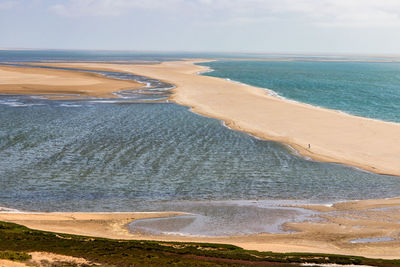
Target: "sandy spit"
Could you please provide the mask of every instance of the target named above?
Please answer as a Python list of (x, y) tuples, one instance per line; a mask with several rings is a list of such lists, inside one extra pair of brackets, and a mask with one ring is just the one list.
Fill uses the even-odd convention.
[(224, 121), (226, 125), (236, 130), (247, 132), (263, 139), (276, 141), (287, 144), (294, 148), (302, 155), (315, 160), (345, 164), (376, 173), (400, 176), (400, 124), (387, 122), (354, 116), (331, 110), (286, 100), (269, 95), (266, 90), (218, 78), (199, 75), (195, 75), (208, 69), (194, 64), (208, 60), (189, 60), (184, 61), (165, 62), (155, 65), (136, 65), (85, 63), (45, 63), (47, 65), (121, 71), (154, 78), (174, 84), (178, 87), (174, 91), (173, 100), (177, 103), (191, 107), (194, 112)]
[(62, 95), (62, 98), (72, 99), (78, 96), (91, 97), (101, 97), (112, 98), (117, 97), (111, 93), (122, 90), (141, 88), (141, 84), (133, 81), (112, 79), (96, 74), (76, 71), (72, 71), (26, 67), (0, 66), (0, 94), (15, 94), (38, 95), (45, 95), (58, 96)]

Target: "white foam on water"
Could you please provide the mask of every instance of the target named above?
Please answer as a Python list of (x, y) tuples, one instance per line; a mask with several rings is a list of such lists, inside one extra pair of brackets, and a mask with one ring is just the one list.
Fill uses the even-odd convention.
[[(383, 121), (382, 120), (366, 117), (355, 115), (346, 111), (341, 110), (337, 109), (332, 109), (321, 106), (315, 104), (311, 104), (284, 97), (277, 92), (269, 88), (260, 87), (251, 85), (241, 82), (228, 78), (221, 78), (223, 79), (230, 82), (234, 83), (253, 87), (257, 88), (262, 89), (267, 92), (268, 95), (277, 98), (281, 99), (288, 102), (300, 104), (305, 105), (310, 107), (314, 107), (318, 108), (331, 110), (339, 113), (344, 115), (361, 117), (366, 119)], [(215, 71), (214, 69), (210, 68), (210, 71), (202, 71), (195, 73), (198, 75), (202, 75), (202, 74), (210, 72)], [(397, 123), (388, 121), (383, 122), (392, 123), (398, 124)]]
[(0, 207), (0, 213), (22, 213), (24, 212), (17, 209), (10, 208), (4, 207)]
[(41, 106), (45, 104), (34, 103), (32, 103), (26, 104), (28, 103), (23, 103), (15, 101), (0, 101), (0, 104), (5, 105), (12, 107), (24, 107), (37, 106)]
[(215, 70), (213, 69), (212, 68), (207, 66), (202, 66), (206, 68), (205, 70), (199, 71), (194, 74), (199, 75), (201, 75), (207, 73), (213, 72)]
[(124, 103), (124, 101), (118, 100), (92, 100), (94, 101), (89, 101), (89, 103)]
[(82, 107), (82, 105), (76, 104), (60, 104), (61, 107)]

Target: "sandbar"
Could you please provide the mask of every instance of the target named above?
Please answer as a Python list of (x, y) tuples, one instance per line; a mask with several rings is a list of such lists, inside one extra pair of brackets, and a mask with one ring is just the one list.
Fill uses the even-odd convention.
[(77, 97), (115, 98), (116, 96), (112, 94), (113, 92), (140, 88), (142, 85), (134, 81), (113, 79), (105, 77), (99, 74), (75, 71), (26, 67), (0, 66), (0, 94), (15, 94), (38, 95), (47, 95), (53, 98), (67, 98), (69, 99)]
[(204, 76), (197, 74), (208, 70), (203, 66), (194, 64), (211, 60), (198, 60), (169, 61), (154, 65), (132, 65), (93, 63), (41, 63), (45, 65), (119, 71), (155, 78), (176, 85), (172, 100), (179, 104), (191, 107), (194, 112), (224, 121), (226, 125), (233, 129), (249, 133), (262, 139), (277, 141), (288, 145), (295, 149), (299, 154), (315, 160), (349, 165), (375, 173), (400, 176), (400, 124), (360, 117), (347, 114), (337, 111), (313, 106), (283, 99), (269, 94), (267, 90), (214, 77)]
[[(162, 80), (176, 85), (172, 99), (176, 103), (191, 107), (194, 112), (224, 121), (226, 125), (233, 129), (249, 133), (264, 139), (277, 141), (289, 145), (297, 150), (301, 155), (322, 161), (341, 163), (377, 173), (396, 175), (400, 176), (400, 124), (358, 117), (331, 110), (286, 100), (269, 95), (267, 90), (217, 78), (197, 75), (208, 68), (194, 64), (205, 60), (167, 61), (154, 65), (140, 65), (93, 63), (43, 63), (46, 65), (126, 72)], [(141, 235), (129, 233), (126, 224), (136, 219), (179, 215), (179, 213), (44, 213), (0, 213), (0, 220), (18, 223), (35, 229), (66, 233), (122, 239), (149, 239), (165, 241), (190, 241), (234, 244), (247, 249), (282, 252), (314, 252), (343, 254), (392, 259), (400, 257), (400, 225), (400, 197), (391, 199), (372, 200), (338, 203), (332, 206), (303, 206), (303, 208), (313, 209), (324, 213), (320, 216), (323, 220), (298, 223), (285, 223), (286, 228), (296, 233), (274, 234), (265, 233), (253, 235), (214, 237), (164, 236)], [(394, 241), (357, 243), (350, 242), (356, 239), (390, 237)]]

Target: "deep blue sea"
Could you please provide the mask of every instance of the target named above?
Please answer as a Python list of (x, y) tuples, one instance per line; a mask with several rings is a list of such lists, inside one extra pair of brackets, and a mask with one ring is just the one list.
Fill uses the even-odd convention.
[[(228, 129), (219, 121), (194, 114), (185, 107), (166, 102), (126, 103), (102, 100), (48, 100), (34, 96), (3, 96), (0, 101), (0, 207), (34, 211), (151, 211), (170, 210), (192, 212), (193, 216), (178, 218), (169, 221), (151, 220), (136, 222), (132, 230), (159, 233), (180, 233), (202, 235), (212, 235), (266, 232), (279, 232), (281, 223), (288, 220), (302, 220), (311, 213), (301, 209), (278, 207), (282, 204), (305, 203), (330, 203), (343, 200), (381, 198), (398, 196), (400, 181), (398, 177), (373, 174), (342, 165), (310, 161), (297, 156), (287, 147), (278, 143), (259, 140), (246, 134)], [(368, 116), (395, 121), (399, 120), (396, 102), (397, 86), (399, 77), (396, 71), (397, 64), (298, 62), (207, 62), (216, 71), (206, 74), (228, 78), (271, 89), (286, 97), (322, 106), (326, 106), (358, 114), (369, 111)], [(368, 88), (374, 88), (365, 80), (373, 80), (380, 86), (382, 100), (369, 98)], [(352, 109), (344, 108), (351, 106), (350, 95), (355, 88), (364, 88), (365, 100), (357, 90)], [(31, 61), (36, 55), (30, 50), (30, 56), (25, 61)], [(91, 56), (86, 54), (73, 60), (87, 59)], [(53, 58), (37, 55), (37, 60)], [(382, 101), (386, 103), (385, 112), (381, 110)], [(133, 76), (123, 76), (124, 79), (138, 79)], [(121, 59), (122, 54), (107, 60)], [(370, 109), (361, 106), (369, 102)], [(384, 77), (391, 77), (385, 83)], [(140, 58), (136, 55), (132, 60)]]
[(400, 63), (366, 62), (292, 61), (217, 61), (203, 64), (214, 70), (203, 75), (226, 78), (259, 87), (270, 89), (285, 98), (314, 105), (342, 111), (360, 116), (395, 122), (400, 122)]

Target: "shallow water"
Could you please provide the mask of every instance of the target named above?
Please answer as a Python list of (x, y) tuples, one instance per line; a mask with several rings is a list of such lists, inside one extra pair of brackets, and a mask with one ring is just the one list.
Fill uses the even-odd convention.
[[(199, 116), (176, 104), (106, 104), (86, 102), (51, 101), (41, 99), (39, 105), (0, 106), (0, 206), (25, 210), (42, 211), (147, 211), (174, 210), (194, 213), (193, 224), (171, 230), (198, 235), (219, 235), (225, 233), (249, 233), (263, 231), (281, 231), (280, 225), (285, 219), (304, 218), (309, 214), (305, 211), (277, 208), (278, 203), (285, 204), (285, 199), (319, 203), (325, 203), (340, 200), (391, 197), (398, 195), (400, 188), (400, 179), (396, 177), (376, 175), (340, 165), (308, 161), (294, 155), (284, 146), (277, 143), (259, 140), (246, 134), (230, 130), (216, 120)], [(158, 231), (153, 226), (162, 225), (153, 220), (150, 226), (142, 223), (141, 230)], [(231, 200), (257, 200), (265, 200), (263, 206), (254, 202), (239, 203)], [(278, 200), (273, 205), (267, 204), (272, 200)]]
[[(176, 87), (172, 84), (155, 79), (129, 73), (110, 71), (88, 70), (76, 68), (57, 67), (32, 65), (28, 63), (0, 63), (0, 65), (19, 67), (26, 67), (48, 69), (68, 70), (100, 74), (109, 78), (125, 80), (132, 80), (141, 84), (141, 87), (133, 89), (127, 89), (111, 93), (119, 98), (104, 98), (76, 95), (58, 95), (67, 98), (76, 98), (73, 100), (67, 100), (70, 105), (79, 105), (79, 102), (83, 101), (87, 102), (87, 99), (92, 99), (92, 103), (121, 103), (128, 102), (126, 103), (139, 102), (163, 102), (168, 101), (168, 99), (171, 94), (171, 89)], [(39, 100), (46, 103), (47, 97), (51, 97), (51, 95), (1, 95), (0, 104), (4, 104), (12, 106), (30, 105), (41, 104)]]
[(266, 199), (309, 199), (317, 201), (375, 198), (396, 196), (400, 189), (400, 179), (396, 177), (376, 175), (340, 165), (308, 161), (291, 154), (285, 146), (272, 142), (258, 140), (247, 135), (223, 127), (219, 121), (190, 113), (187, 108), (173, 104), (100, 104), (84, 103), (70, 107), (68, 103), (48, 101), (45, 105), (12, 107), (0, 104), (0, 173), (2, 188), (0, 192), (0, 206), (44, 211), (63, 210), (136, 210), (145, 205), (144, 201), (197, 200)]
[(284, 228), (283, 224), (288, 221), (318, 220), (314, 216), (318, 212), (292, 207), (284, 207), (281, 205), (291, 205), (303, 203), (308, 203), (304, 201), (266, 200), (253, 201), (245, 200), (237, 200), (235, 201), (188, 201), (161, 203), (156, 204), (157, 210), (177, 210), (192, 213), (191, 215), (185, 215), (176, 217), (145, 219), (132, 222), (129, 226), (130, 231), (134, 233), (158, 235), (180, 235), (203, 236), (214, 236), (241, 235), (266, 232), (273, 233), (282, 233), (290, 231)]
[[(110, 99), (49, 100), (36, 96), (3, 96), (0, 101), (0, 206), (22, 210), (39, 211), (168, 211), (172, 210), (194, 213), (187, 217), (138, 221), (131, 226), (132, 231), (172, 234), (173, 233), (199, 235), (244, 234), (263, 232), (280, 232), (284, 230), (281, 225), (284, 221), (309, 219), (314, 213), (301, 209), (279, 207), (280, 204), (328, 203), (343, 200), (381, 198), (397, 196), (400, 189), (400, 179), (396, 177), (377, 175), (341, 165), (309, 161), (292, 154), (290, 149), (278, 143), (259, 140), (246, 134), (230, 130), (222, 125), (220, 121), (199, 116), (191, 112), (185, 107), (169, 103), (117, 103)], [(132, 79), (123, 75), (119, 78)]]

